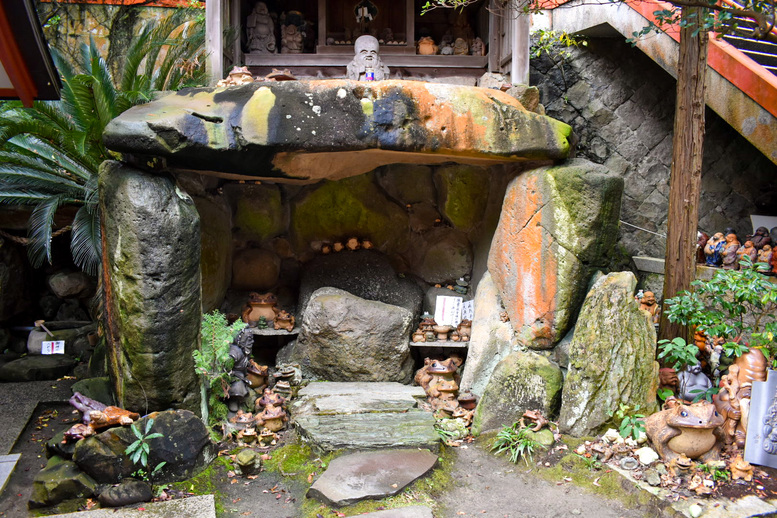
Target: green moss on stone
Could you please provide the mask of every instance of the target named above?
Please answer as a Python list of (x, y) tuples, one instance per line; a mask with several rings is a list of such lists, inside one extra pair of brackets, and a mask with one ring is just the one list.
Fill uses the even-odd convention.
[(234, 219), (234, 226), (241, 237), (263, 241), (281, 234), (285, 232), (287, 221), (280, 188), (275, 185), (254, 185), (240, 191), (240, 197), (237, 201), (236, 213)]
[(435, 173), (435, 182), (438, 192), (438, 206), (442, 214), (455, 228), (465, 231), (471, 230), (481, 221), (488, 201), (489, 185), (490, 176), (487, 169), (463, 165), (452, 165), (438, 168)]

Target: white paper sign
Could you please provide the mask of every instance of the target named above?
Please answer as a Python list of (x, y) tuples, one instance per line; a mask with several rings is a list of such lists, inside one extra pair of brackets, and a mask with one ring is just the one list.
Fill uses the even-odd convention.
[(464, 320), (466, 319), (472, 321), (474, 318), (474, 299), (469, 301), (463, 301), (462, 308), (461, 319)]
[(434, 319), (438, 325), (445, 325), (456, 326), (461, 322), (462, 304), (462, 299), (459, 297), (443, 296), (437, 296), (436, 301)]
[(58, 354), (65, 354), (65, 341), (42, 341), (42, 347), (41, 354), (45, 355)]

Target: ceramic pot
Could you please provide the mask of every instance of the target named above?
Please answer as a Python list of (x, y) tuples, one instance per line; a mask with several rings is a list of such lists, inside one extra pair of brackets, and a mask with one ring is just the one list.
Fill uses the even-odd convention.
[(434, 325), (434, 331), (437, 335), (437, 340), (442, 341), (448, 341), (448, 333), (452, 330), (452, 326), (446, 325)]

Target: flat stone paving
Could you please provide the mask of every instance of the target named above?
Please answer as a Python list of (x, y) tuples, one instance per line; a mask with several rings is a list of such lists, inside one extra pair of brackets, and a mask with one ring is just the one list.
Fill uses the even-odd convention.
[(379, 499), (396, 494), (415, 480), (429, 472), (437, 462), (437, 455), (427, 450), (409, 449), (364, 452), (345, 455), (332, 460), (324, 473), (309, 489), (307, 495), (317, 499), (331, 506), (339, 507), (352, 504), (367, 499)]
[(298, 399), (291, 404), (290, 412), (298, 432), (319, 451), (350, 450), (365, 450), (391, 448), (423, 448), (435, 451), (439, 450), (439, 437), (434, 429), (435, 421), (431, 413), (418, 409), (418, 400), (425, 397), (423, 389), (391, 382), (375, 383), (314, 382), (301, 390)]
[(6, 485), (20, 457), (20, 454), (14, 454), (10, 455), (6, 455), (0, 456), (0, 492), (1, 494)]
[(362, 518), (434, 518), (431, 509), (425, 506), (410, 506), (401, 508), (380, 511), (358, 515)]
[(216, 518), (214, 495), (205, 495), (163, 502), (139, 504), (127, 507), (115, 509), (111, 508), (64, 514), (52, 515), (47, 518), (114, 518), (118, 517), (125, 518)]

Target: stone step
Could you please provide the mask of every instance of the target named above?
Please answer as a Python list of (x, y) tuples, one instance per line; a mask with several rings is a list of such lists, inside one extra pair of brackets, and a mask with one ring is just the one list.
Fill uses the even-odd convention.
[(426, 398), (423, 389), (397, 383), (383, 382), (374, 383), (362, 382), (314, 382), (300, 390), (298, 399), (289, 406), (292, 421), (302, 437), (309, 441), (316, 450), (326, 452), (338, 450), (366, 450), (386, 448), (425, 448), (437, 451), (439, 447), (439, 437), (434, 429), (435, 421), (431, 413), (418, 409), (418, 401)]
[[(345, 506), (367, 499), (379, 499), (397, 494), (412, 482), (428, 473), (436, 464), (437, 456), (428, 450), (410, 449), (400, 449), (378, 452), (363, 452), (345, 455), (331, 461), (328, 468), (310, 488), (307, 495), (335, 507)], [(395, 516), (417, 516), (401, 514)]]
[(9, 455), (4, 455), (0, 456), (0, 494), (2, 494), (19, 459), (21, 455), (19, 454), (13, 454)]
[(175, 517), (198, 518), (216, 518), (214, 495), (203, 495), (163, 502), (151, 503), (119, 509), (110, 508), (65, 514), (52, 515), (48, 518), (112, 518), (116, 517), (127, 518), (164, 518)]

